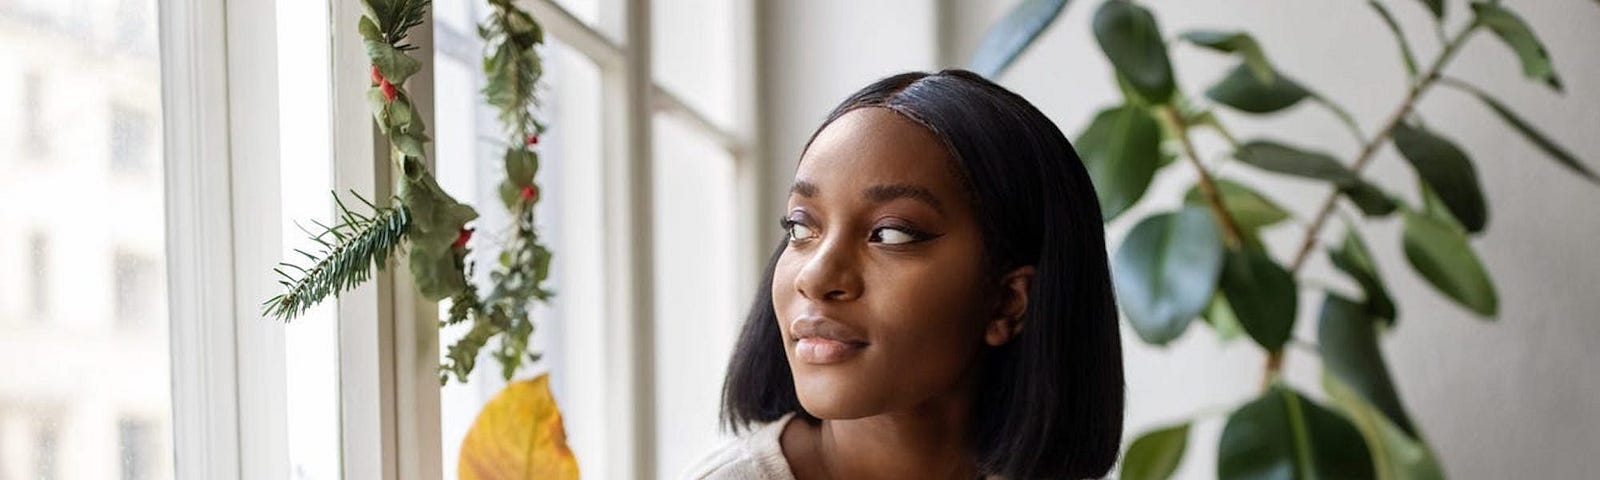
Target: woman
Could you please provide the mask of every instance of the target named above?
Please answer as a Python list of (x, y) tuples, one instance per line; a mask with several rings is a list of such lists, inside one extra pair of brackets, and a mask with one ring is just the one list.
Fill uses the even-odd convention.
[(948, 70), (932, 74), (908, 73), (882, 79), (851, 96), (832, 112), (804, 149), (780, 224), (787, 236), (777, 249), (735, 349), (724, 388), (723, 417), (740, 439), (702, 461), (690, 474), (702, 479), (1008, 478), (1076, 478), (1104, 476), (1115, 460), (1120, 440), (1124, 389), (1118, 329), (1099, 206), (1084, 167), (1064, 135), (1027, 100), (968, 71)]

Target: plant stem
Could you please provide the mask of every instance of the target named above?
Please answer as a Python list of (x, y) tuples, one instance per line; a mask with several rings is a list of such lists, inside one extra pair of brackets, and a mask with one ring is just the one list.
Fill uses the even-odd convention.
[[(1442, 69), (1454, 56), (1479, 25), (1475, 22), (1466, 26), (1452, 38), (1430, 66), (1409, 89), (1401, 104), (1389, 117), (1372, 138), (1368, 139), (1349, 168), (1358, 174), (1374, 157), (1378, 149), (1388, 140), (1394, 129), (1412, 110), (1425, 92), (1439, 79)], [(1327, 195), (1306, 231), (1300, 247), (1290, 267), (1291, 273), (1297, 273), (1304, 264), (1317, 243), (1317, 236), (1333, 211), (1340, 192), (1336, 189)]]
[(1177, 134), (1186, 155), (1197, 172), (1199, 187), (1209, 207), (1222, 227), (1225, 241), (1230, 248), (1239, 248), (1242, 244), (1243, 235), (1237, 224), (1227, 211), (1222, 201), (1220, 192), (1209, 172), (1202, 164), (1189, 136), (1189, 127), (1176, 107), (1164, 104), (1159, 110)]

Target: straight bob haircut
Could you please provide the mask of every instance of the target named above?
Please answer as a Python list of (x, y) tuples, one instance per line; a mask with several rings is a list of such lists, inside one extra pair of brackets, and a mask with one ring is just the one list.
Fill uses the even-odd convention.
[[(988, 348), (978, 357), (981, 364), (968, 443), (981, 471), (1010, 479), (1099, 477), (1106, 474), (1117, 458), (1123, 422), (1124, 382), (1117, 314), (1108, 265), (1100, 207), (1085, 166), (1061, 131), (1026, 99), (966, 70), (946, 70), (933, 73), (911, 72), (884, 78), (855, 93), (832, 111), (817, 132), (853, 109), (872, 107), (889, 109), (927, 128), (944, 143), (968, 189), (982, 233), (988, 273), (997, 275), (1023, 265), (1035, 265), (1036, 272), (1020, 334), (1002, 346)], [(722, 421), (725, 427), (737, 431), (794, 412), (809, 421), (815, 421), (799, 403), (770, 293), (774, 267), (788, 242), (779, 242), (736, 345), (723, 389)]]

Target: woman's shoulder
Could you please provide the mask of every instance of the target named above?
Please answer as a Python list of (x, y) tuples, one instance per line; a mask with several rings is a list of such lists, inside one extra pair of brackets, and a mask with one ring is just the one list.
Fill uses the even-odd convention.
[(724, 480), (728, 479), (793, 480), (793, 475), (783, 454), (781, 446), (781, 437), (785, 427), (795, 414), (791, 412), (776, 420), (745, 431), (736, 438), (709, 454), (686, 471), (682, 478), (693, 480)]

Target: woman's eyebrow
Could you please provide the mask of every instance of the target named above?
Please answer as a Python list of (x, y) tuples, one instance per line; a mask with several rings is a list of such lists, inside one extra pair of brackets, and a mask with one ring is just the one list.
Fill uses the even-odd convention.
[[(917, 200), (929, 205), (941, 214), (945, 213), (941, 202), (929, 189), (917, 185), (901, 183), (875, 185), (867, 188), (863, 192), (863, 196), (868, 200), (874, 203), (883, 203), (902, 198)], [(816, 197), (819, 188), (814, 184), (802, 180), (793, 182), (790, 189), (790, 194), (810, 198)]]
[(863, 190), (863, 195), (870, 201), (877, 203), (885, 203), (896, 199), (907, 198), (924, 202), (940, 213), (944, 213), (941, 202), (929, 189), (916, 185), (900, 183), (875, 185)]

